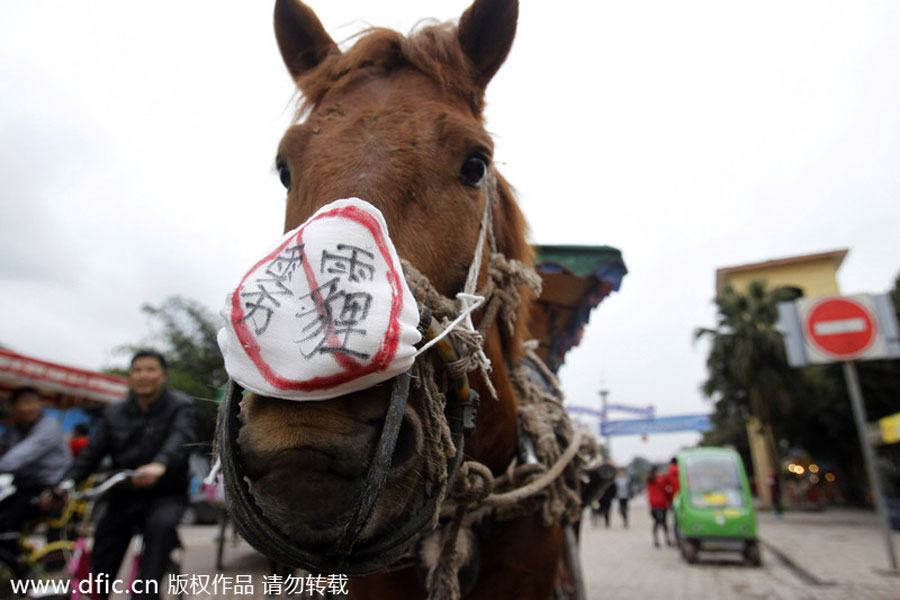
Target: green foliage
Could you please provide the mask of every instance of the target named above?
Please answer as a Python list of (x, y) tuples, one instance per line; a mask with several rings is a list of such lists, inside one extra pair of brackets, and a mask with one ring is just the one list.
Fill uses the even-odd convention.
[[(117, 350), (131, 354), (149, 345), (154, 346), (165, 355), (168, 365), (167, 384), (170, 388), (180, 390), (194, 399), (196, 409), (198, 442), (210, 444), (214, 436), (218, 406), (216, 400), (219, 389), (227, 382), (227, 375), (216, 340), (219, 318), (198, 302), (175, 295), (166, 299), (158, 307), (147, 303), (140, 308), (150, 319), (155, 329), (148, 343), (121, 346)], [(123, 374), (127, 375), (127, 368)]]
[(764, 282), (752, 282), (746, 295), (739, 293), (728, 285), (715, 300), (718, 310), (718, 322), (715, 329), (700, 328), (695, 331), (695, 338), (711, 338), (711, 348), (707, 363), (709, 377), (702, 387), (707, 396), (716, 398), (717, 403), (725, 403), (729, 408), (722, 413), (729, 415), (753, 415), (770, 424), (775, 414), (786, 412), (790, 406), (790, 389), (795, 378), (786, 361), (782, 337), (775, 327), (778, 317), (777, 302), (787, 299), (788, 292), (780, 290), (768, 291)]
[(710, 420), (714, 428), (703, 434), (700, 446), (719, 447), (733, 447), (741, 456), (745, 465), (751, 465), (751, 458), (746, 425), (748, 416), (747, 411), (737, 405), (725, 402), (716, 402)]
[(164, 344), (167, 359), (171, 366), (207, 385), (209, 389), (200, 397), (214, 397), (214, 390), (226, 383), (227, 376), (216, 339), (219, 319), (207, 309), (196, 301), (184, 299), (178, 296), (170, 296), (158, 307), (147, 304), (143, 305), (141, 310), (163, 327), (157, 335)]
[[(718, 321), (715, 329), (697, 329), (696, 338), (711, 338), (711, 347), (707, 362), (708, 378), (703, 387), (704, 393), (714, 400), (713, 430), (704, 435), (702, 445), (732, 445), (748, 460), (749, 454), (745, 421), (752, 414), (771, 427), (776, 438), (793, 447), (801, 448), (818, 461), (832, 462), (855, 481), (847, 490), (858, 501), (863, 501), (866, 482), (861, 464), (860, 448), (841, 366), (837, 364), (810, 366), (804, 369), (793, 369), (786, 364), (781, 334), (775, 330), (778, 302), (793, 299), (783, 290), (766, 291), (764, 283), (754, 281), (745, 296), (728, 287), (716, 299)], [(860, 361), (857, 366), (869, 421), (900, 411), (900, 361)], [(900, 320), (900, 274), (891, 295)]]
[(636, 456), (626, 468), (627, 472), (633, 479), (642, 483), (646, 480), (653, 465), (649, 460), (641, 456)]

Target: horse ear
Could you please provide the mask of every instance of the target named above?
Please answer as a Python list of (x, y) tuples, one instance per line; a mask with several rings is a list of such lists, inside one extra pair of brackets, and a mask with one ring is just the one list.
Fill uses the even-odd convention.
[(299, 0), (276, 0), (274, 16), (274, 25), (277, 42), (283, 59), (290, 73), (295, 79), (307, 71), (317, 66), (328, 54), (340, 52), (337, 45), (328, 34), (314, 12)]
[(460, 19), (457, 33), (462, 49), (471, 61), (476, 71), (476, 83), (484, 89), (505, 60), (515, 37), (518, 13), (518, 0), (477, 0), (464, 12)]

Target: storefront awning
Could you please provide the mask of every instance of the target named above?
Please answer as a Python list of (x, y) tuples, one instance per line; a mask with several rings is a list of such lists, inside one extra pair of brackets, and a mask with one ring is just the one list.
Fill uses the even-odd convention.
[(557, 372), (564, 361), (567, 351), (579, 343), (591, 312), (608, 294), (618, 290), (627, 271), (620, 250), (609, 246), (544, 245), (534, 247), (536, 253), (535, 266), (542, 279), (543, 284), (541, 294), (534, 306), (529, 321), (530, 332), (539, 342), (538, 353), (553, 371)]
[(125, 397), (128, 391), (128, 381), (120, 377), (61, 365), (15, 353), (7, 350), (0, 350), (0, 387), (10, 390), (23, 386), (33, 386), (42, 392), (59, 394), (71, 399), (75, 403), (110, 403)]

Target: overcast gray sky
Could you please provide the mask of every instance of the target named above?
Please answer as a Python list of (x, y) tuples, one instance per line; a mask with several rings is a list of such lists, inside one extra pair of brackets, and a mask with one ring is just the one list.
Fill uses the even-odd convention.
[[(630, 271), (620, 291), (596, 309), (581, 346), (572, 351), (560, 376), (571, 403), (598, 406), (601, 384), (610, 389), (610, 402), (657, 406), (658, 415), (709, 411), (698, 389), (704, 377), (705, 346), (691, 343), (694, 327), (713, 324), (714, 271), (717, 267), (847, 247), (851, 250), (838, 276), (843, 293), (886, 291), (900, 270), (900, 3), (883, 1), (555, 1), (523, 0), (516, 43), (506, 64), (489, 87), (487, 116), (501, 170), (517, 188), (536, 243), (607, 244), (621, 248)], [(147, 336), (148, 326), (138, 307), (178, 293), (217, 309), (254, 258), (276, 240), (282, 229), (284, 193), (271, 166), (278, 141), (291, 120), (293, 88), (274, 43), (269, 2), (96, 0), (89, 2), (33, 0), (0, 2), (0, 312), (0, 343), (25, 354), (93, 370), (124, 361), (112, 348)], [(311, 3), (334, 38), (342, 41), (369, 23), (407, 31), (421, 18), (456, 19), (469, 3), (463, 0), (331, 1)], [(623, 462), (638, 453), (662, 461), (697, 435), (613, 438), (614, 455)]]

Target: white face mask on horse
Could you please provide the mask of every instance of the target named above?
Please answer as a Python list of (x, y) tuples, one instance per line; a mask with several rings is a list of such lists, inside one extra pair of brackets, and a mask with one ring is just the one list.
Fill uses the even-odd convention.
[[(231, 500), (230, 511), (243, 535), (255, 545), (265, 545), (285, 563), (311, 565), (324, 571), (337, 569), (356, 574), (368, 573), (387, 565), (405, 551), (406, 544), (433, 516), (444, 493), (432, 493), (416, 516), (391, 535), (354, 551), (361, 531), (368, 521), (390, 466), (416, 358), (465, 321), (471, 329), (470, 314), (484, 298), (459, 293), (460, 313), (443, 330), (426, 307), (424, 324), (380, 211), (365, 201), (354, 198), (335, 201), (323, 207), (299, 227), (284, 235), (243, 277), (221, 311), (226, 323), (217, 336), (231, 381), (226, 392), (217, 443)], [(247, 484), (234, 443), (239, 426), (238, 413), (242, 390), (293, 401), (319, 401), (343, 396), (393, 379), (390, 403), (368, 473), (358, 492), (360, 500), (345, 528), (345, 532), (326, 553), (298, 547), (258, 511)], [(452, 386), (456, 400), (446, 407), (453, 452), (444, 458), (449, 481), (461, 463), (463, 431), (473, 429), (478, 398), (464, 377), (456, 377)], [(476, 259), (469, 268), (473, 287), (482, 261)], [(420, 330), (427, 331), (428, 343), (416, 349), (423, 336)], [(475, 255), (480, 258), (484, 234)]]
[(297, 401), (326, 400), (368, 388), (406, 372), (414, 362), (417, 344), (421, 338), (417, 304), (409, 288), (381, 211), (363, 200), (354, 198), (330, 202), (297, 228), (289, 232), (251, 268), (228, 298), (222, 313), (226, 323), (217, 336), (229, 375), (245, 389), (266, 396)]

